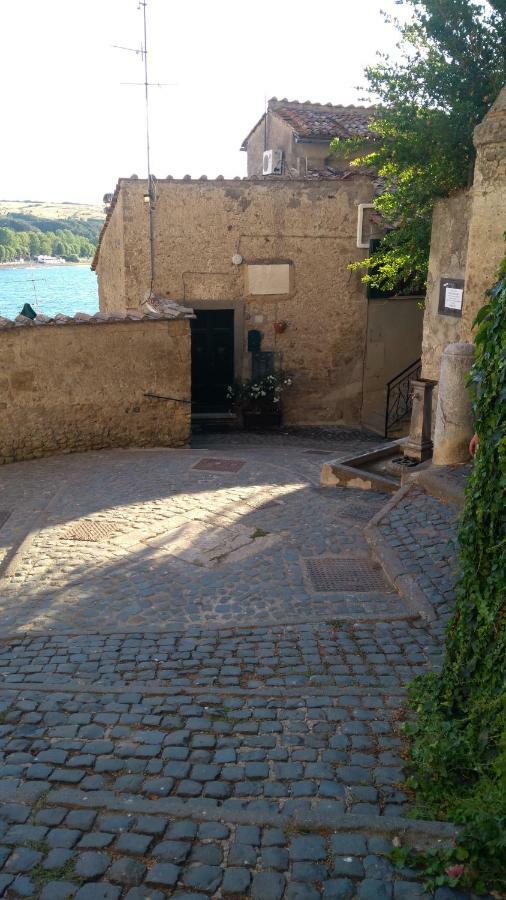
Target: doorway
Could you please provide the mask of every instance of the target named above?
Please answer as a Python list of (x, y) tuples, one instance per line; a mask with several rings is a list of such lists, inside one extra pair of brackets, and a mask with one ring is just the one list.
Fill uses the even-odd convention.
[(234, 309), (195, 309), (196, 318), (191, 321), (192, 348), (191, 352), (192, 368), (192, 413), (225, 413), (229, 408), (230, 402), (227, 398), (227, 387), (233, 383), (234, 377)]

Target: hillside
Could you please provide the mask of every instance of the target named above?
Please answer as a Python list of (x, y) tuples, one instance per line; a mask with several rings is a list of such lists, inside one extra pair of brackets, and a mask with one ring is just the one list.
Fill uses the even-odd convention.
[(9, 201), (0, 199), (0, 216), (8, 216), (12, 213), (17, 213), (35, 216), (39, 218), (52, 219), (98, 219), (103, 220), (105, 217), (103, 205), (79, 204), (70, 202), (56, 203), (41, 201)]
[(103, 208), (97, 205), (27, 201), (0, 201), (0, 262), (10, 262), (22, 259), (34, 259), (39, 255), (45, 255), (62, 257), (70, 261), (89, 257), (93, 255), (101, 228), (105, 217)]

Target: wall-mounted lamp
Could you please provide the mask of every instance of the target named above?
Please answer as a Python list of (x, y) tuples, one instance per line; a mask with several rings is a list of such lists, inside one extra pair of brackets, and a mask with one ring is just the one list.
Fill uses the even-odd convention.
[(289, 324), (285, 321), (277, 321), (273, 323), (273, 327), (276, 334), (281, 334), (285, 332)]

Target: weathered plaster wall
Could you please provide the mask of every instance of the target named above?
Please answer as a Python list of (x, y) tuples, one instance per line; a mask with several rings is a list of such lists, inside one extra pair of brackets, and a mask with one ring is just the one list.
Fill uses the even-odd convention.
[(107, 269), (107, 276), (101, 285), (100, 281), (100, 270), (97, 272), (101, 311), (108, 313), (118, 311), (124, 308), (122, 300), (125, 290), (125, 263), (123, 209), (123, 198), (119, 194), (108, 218), (107, 227), (104, 231), (101, 243), (100, 251), (103, 262), (103, 269)]
[(144, 391), (184, 398), (190, 397), (190, 349), (189, 322), (185, 320), (118, 323), (20, 326), (0, 330), (0, 463), (42, 456), (54, 452), (79, 451), (117, 446), (183, 446), (188, 442), (190, 430), (190, 406), (183, 404), (145, 398)]
[(461, 340), (462, 322), (461, 318), (438, 313), (440, 282), (441, 278), (465, 279), (469, 226), (472, 204), (472, 196), (470, 191), (464, 190), (450, 198), (436, 201), (433, 216), (428, 278), (423, 327), (422, 366), (422, 377), (438, 381), (442, 352), (447, 344)]
[[(255, 327), (263, 333), (262, 350), (274, 350), (281, 365), (295, 374), (295, 383), (286, 403), (287, 421), (300, 423), (333, 422), (359, 423), (360, 417), (367, 310), (367, 302), (360, 276), (349, 271), (347, 263), (363, 257), (365, 251), (356, 248), (357, 203), (371, 201), (374, 187), (368, 177), (356, 175), (343, 181), (280, 180), (268, 181), (158, 181), (154, 218), (155, 248), (155, 292), (199, 308), (214, 300), (223, 308), (232, 307), (245, 319), (242, 341), (236, 348), (236, 371), (249, 376), (251, 355), (246, 352), (246, 332)], [(125, 292), (114, 301), (126, 307), (138, 307), (149, 285), (147, 227), (147, 211), (143, 199), (146, 181), (121, 180), (125, 234)], [(289, 261), (293, 267), (292, 291), (288, 295), (247, 297), (246, 265), (257, 261)], [(112, 261), (100, 253), (98, 267), (101, 290), (105, 287)], [(283, 319), (289, 324), (284, 334), (276, 335), (272, 323)], [(239, 267), (232, 264), (232, 256), (239, 253), (245, 261)]]
[(362, 424), (383, 434), (384, 427), (386, 396), (386, 383), (419, 358), (421, 353), (423, 314), (419, 298), (400, 298), (388, 300), (374, 300), (369, 303), (368, 312), (367, 345), (364, 373), (364, 396), (362, 414)]

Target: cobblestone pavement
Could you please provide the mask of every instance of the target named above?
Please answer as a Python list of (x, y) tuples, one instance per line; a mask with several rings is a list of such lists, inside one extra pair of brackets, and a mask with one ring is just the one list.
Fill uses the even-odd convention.
[(445, 628), (454, 606), (457, 563), (456, 533), (460, 510), (450, 502), (442, 503), (414, 485), (398, 503), (381, 521), (378, 527), (385, 541), (402, 560), (404, 571), (412, 576), (431, 604), (438, 619), (441, 632)]
[[(318, 593), (306, 579), (303, 559), (324, 556), (370, 563), (370, 552), (363, 533), (364, 524), (382, 505), (384, 498), (378, 494), (357, 497), (353, 490), (331, 491), (317, 487), (322, 456), (297, 448), (275, 450), (265, 446), (257, 448), (234, 448), (233, 455), (220, 450), (102, 452), (10, 465), (1, 471), (0, 507), (13, 511), (1, 530), (7, 548), (16, 542), (39, 509), (30, 539), (19, 548), (0, 584), (2, 622), (8, 633), (29, 629), (37, 631), (133, 630), (197, 624), (221, 625), (314, 620), (331, 617), (404, 617), (404, 604), (377, 570), (379, 589), (346, 588), (330, 593)], [(240, 463), (238, 472), (208, 471), (193, 467), (208, 458)], [(100, 539), (76, 539), (72, 529), (93, 527)], [(342, 455), (358, 443), (340, 448)]]
[[(422, 848), (453, 839), (452, 826), (409, 820), (410, 796), (405, 786), (403, 723), (406, 684), (414, 676), (440, 664), (439, 631), (414, 615), (374, 568), (362, 530), (387, 499), (381, 495), (318, 487), (318, 471), (326, 453), (309, 453), (291, 434), (289, 447), (258, 436), (255, 446), (220, 447), (217, 439), (199, 450), (96, 453), (9, 466), (0, 471), (0, 508), (11, 511), (1, 530), (5, 569), (0, 588), (0, 784), (0, 898), (33, 897), (39, 900), (143, 900), (225, 898), (267, 900), (316, 900), (336, 898), (371, 900), (428, 897), (413, 871), (394, 868), (387, 855), (399, 838)], [(365, 564), (375, 589), (319, 593), (309, 584), (304, 558), (330, 558), (355, 568), (358, 587)], [(362, 449), (356, 435), (348, 433), (332, 457)], [(435, 900), (469, 896), (441, 887)], [(244, 463), (234, 472), (222, 471), (229, 459)], [(192, 468), (211, 456), (211, 470)]]

